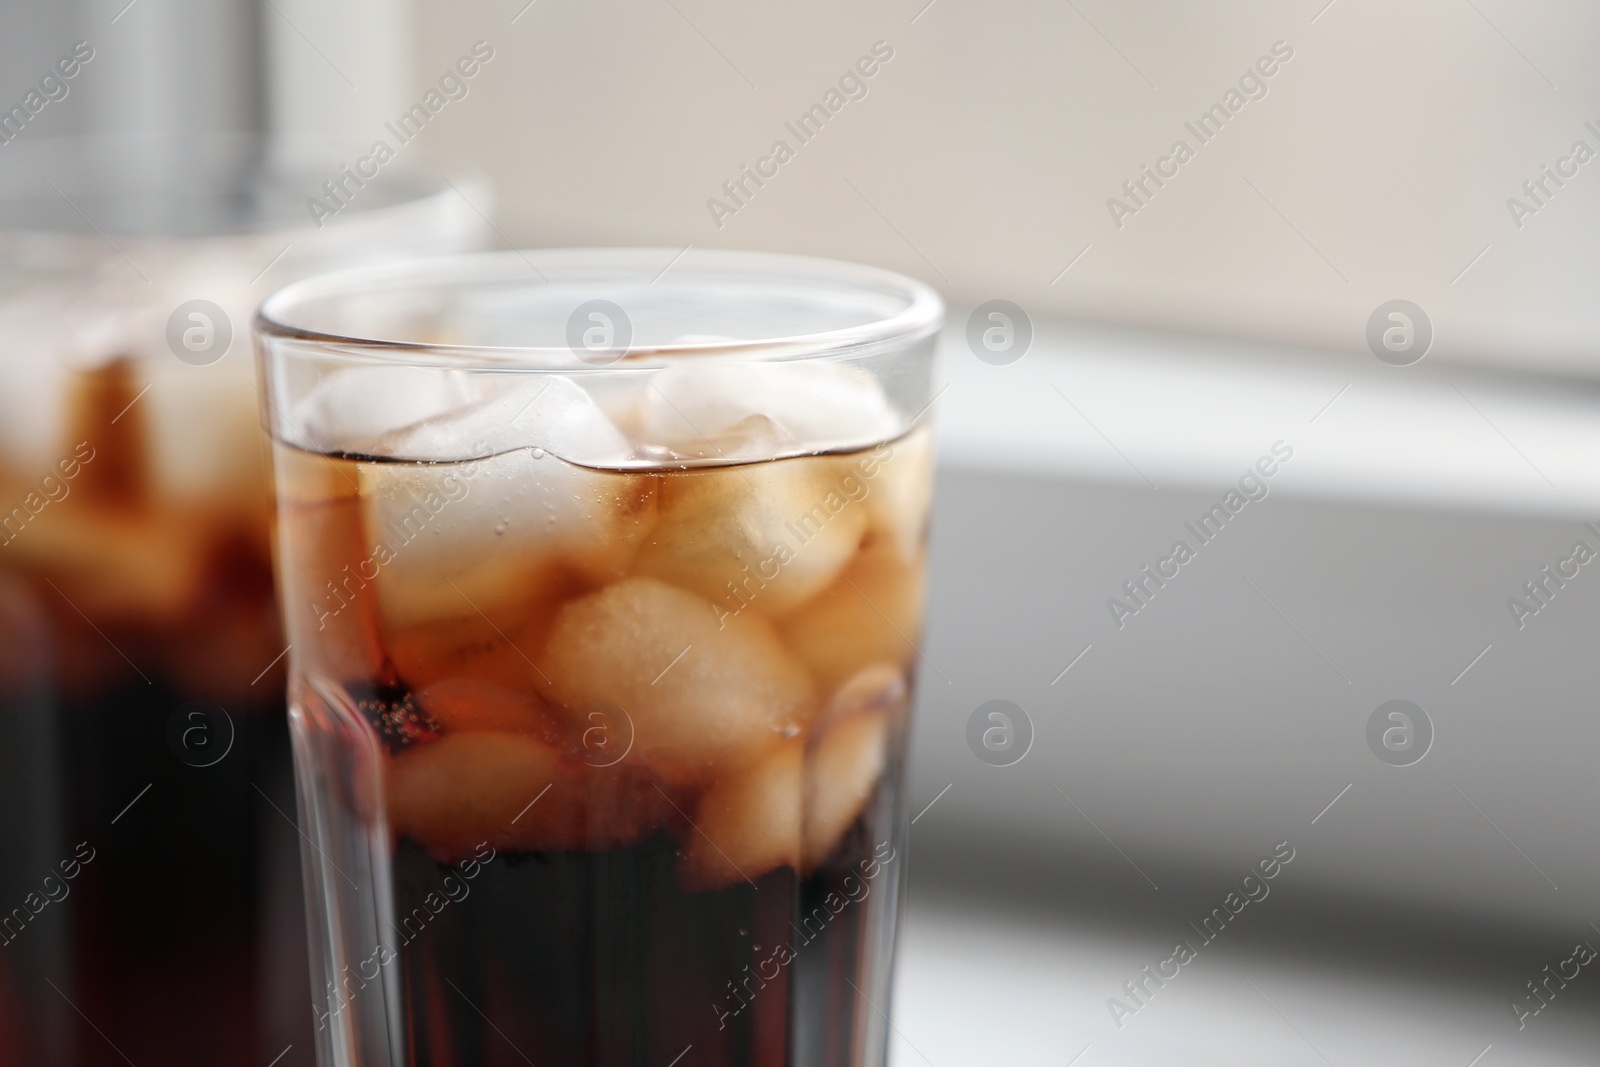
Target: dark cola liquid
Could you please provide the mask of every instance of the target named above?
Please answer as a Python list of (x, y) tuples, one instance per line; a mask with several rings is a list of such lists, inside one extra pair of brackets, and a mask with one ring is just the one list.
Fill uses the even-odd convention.
[(314, 1062), (296, 831), (272, 805), (294, 815), (291, 758), (280, 669), (266, 669), (280, 649), (269, 558), (259, 512), (183, 511), (156, 498), (146, 466), (140, 407), (126, 408), (141, 386), (124, 364), (82, 378), (70, 436), (48, 478), (1, 479), (10, 521), (0, 538), (0, 783), (0, 971), (0, 1065), (261, 1065), (291, 1045), (282, 1065)]
[(674, 842), (663, 837), (625, 851), (498, 855), (468, 868), (443, 866), (411, 842), (401, 842), (395, 857), (396, 907), (405, 924), (397, 965), (402, 969), (411, 1055), (415, 1064), (514, 1064), (667, 1065), (677, 1060), (721, 1067), (856, 1064), (857, 1047), (871, 1037), (874, 991), (853, 989), (864, 981), (873, 929), (897, 890), (899, 853), (888, 844), (875, 850), (862, 820), (826, 868), (801, 882), (786, 868), (743, 884), (709, 892), (684, 892), (676, 883)]

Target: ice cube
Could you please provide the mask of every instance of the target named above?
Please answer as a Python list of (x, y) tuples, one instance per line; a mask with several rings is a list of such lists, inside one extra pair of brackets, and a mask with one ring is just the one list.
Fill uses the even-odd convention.
[(483, 841), (497, 849), (563, 847), (574, 837), (573, 826), (579, 811), (574, 804), (558, 750), (538, 739), (518, 734), (468, 732), (450, 735), (408, 748), (391, 759), (385, 785), (389, 816), (394, 829), (425, 846), (444, 862), (468, 854)]
[[(521, 504), (506, 472), (516, 463), (503, 457), (475, 465), (470, 482), (461, 466), (362, 465), (360, 476), (370, 563), (363, 566), (364, 576), (374, 584), (384, 623), (391, 632), (439, 620), (476, 617), (481, 613), (494, 617), (538, 599), (541, 591), (561, 577), (551, 537), (519, 512), (514, 534), (512, 504)], [(537, 494), (539, 485), (527, 485), (528, 490)]]
[(515, 694), (536, 693), (544, 678), (535, 657), (539, 654), (560, 599), (574, 591), (545, 586), (529, 592), (525, 602), (494, 608), (480, 616), (463, 600), (458, 603), (464, 615), (446, 616), (409, 626), (387, 629), (385, 644), (399, 679), (414, 691), (463, 678), (488, 683)]
[(616, 848), (638, 843), (666, 821), (671, 810), (660, 790), (634, 767), (597, 771), (565, 759), (556, 747), (521, 733), (460, 732), (409, 747), (389, 760), (385, 789), (391, 827), (428, 848), (440, 862), (451, 862), (471, 853), (483, 842), (501, 851), (535, 851)]
[(509, 378), (480, 376), (477, 386), (484, 394), (482, 399), (408, 427), (384, 439), (384, 454), (406, 459), (436, 461), (478, 458), (522, 448), (538, 448), (571, 462), (591, 466), (614, 466), (628, 460), (633, 447), (591, 395), (569, 377), (545, 374)]
[(825, 691), (833, 691), (858, 671), (878, 662), (905, 664), (915, 656), (921, 618), (924, 574), (920, 557), (906, 563), (895, 548), (882, 537), (863, 549), (842, 573), (837, 581), (810, 603), (780, 623), (780, 634), (791, 651), (805, 664)]
[(316, 451), (372, 452), (381, 438), (412, 425), (462, 407), (478, 399), (476, 382), (460, 370), (403, 365), (374, 364), (341, 368), (324, 377), (288, 414), (286, 432), (294, 442)]
[[(646, 390), (640, 428), (644, 444), (664, 447), (689, 455), (701, 455), (709, 442), (738, 439), (733, 428), (755, 416), (768, 419), (782, 450), (790, 454), (863, 447), (895, 436), (900, 421), (877, 381), (862, 370), (839, 363), (793, 361), (757, 363), (724, 362), (707, 360), (679, 363), (657, 373)], [(769, 458), (740, 455), (729, 458)]]
[[(766, 415), (751, 415), (715, 432), (670, 445), (648, 444), (641, 447), (640, 454), (670, 464), (687, 460), (734, 461), (744, 462), (760, 461), (797, 452), (787, 432)], [(637, 419), (630, 424), (638, 434)]]
[(805, 762), (804, 789), (804, 821), (802, 839), (802, 870), (807, 873), (814, 870), (834, 851), (871, 799), (885, 764), (888, 728), (886, 716), (876, 711), (856, 712), (831, 722), (811, 746)]
[(634, 753), (670, 785), (686, 785), (709, 781), (753, 758), (778, 737), (796, 735), (817, 710), (812, 681), (776, 639), (769, 624), (753, 613), (720, 618), (710, 601), (655, 579), (632, 577), (568, 604), (559, 613), (541, 663), (550, 680), (549, 694), (572, 717), (593, 701), (606, 701), (627, 713), (634, 731)]
[(229, 356), (213, 364), (198, 366), (182, 362), (164, 351), (156, 358), (137, 361), (131, 371), (137, 389), (148, 385), (148, 392), (131, 407), (122, 421), (137, 417), (154, 485), (163, 499), (200, 500), (213, 506), (226, 501), (255, 502), (263, 492), (259, 404), (246, 337), (235, 337)]
[(885, 536), (898, 551), (902, 560), (912, 561), (922, 549), (931, 503), (933, 484), (933, 443), (931, 430), (923, 429), (905, 436), (868, 457), (859, 457), (858, 461), (877, 465), (875, 472), (867, 481), (869, 489), (866, 501), (871, 528)]
[(715, 602), (722, 611), (741, 615), (747, 606), (770, 617), (781, 617), (815, 596), (835, 580), (856, 550), (869, 517), (861, 496), (865, 486), (838, 459), (814, 457), (735, 468), (714, 468), (661, 476), (660, 520), (640, 550), (633, 572), (673, 582)]
[(904, 710), (908, 695), (908, 688), (903, 665), (888, 662), (882, 662), (867, 666), (849, 677), (830, 697), (822, 715), (823, 723), (838, 720), (859, 712), (878, 711), (897, 719)]
[(621, 462), (628, 450), (626, 440), (584, 390), (562, 376), (545, 376), (498, 383), (488, 398), (383, 438), (383, 451), (417, 462), (362, 465), (363, 494), (369, 499), (369, 534), (395, 557), (378, 578), (386, 619), (398, 623), (462, 614), (465, 603), (487, 612), (574, 571), (595, 584), (621, 577), (655, 518), (652, 477), (586, 468), (573, 464)]
[(679, 878), (689, 889), (702, 890), (753, 881), (769, 871), (785, 866), (799, 867), (804, 744), (797, 739), (778, 742), (760, 759), (731, 773), (703, 794), (684, 837)]
[(143, 628), (172, 625), (198, 609), (209, 592), (208, 568), (214, 557), (215, 527), (170, 510), (129, 513), (112, 509), (48, 503), (30, 517), (32, 502), (47, 500), (42, 492), (30, 490), (16, 501), (12, 511), (0, 515), (10, 521), (4, 545), (12, 563), (51, 576), (74, 605), (96, 623), (132, 623)]
[(473, 731), (515, 733), (538, 737), (552, 744), (558, 743), (558, 727), (547, 706), (534, 693), (512, 689), (475, 677), (451, 677), (435, 682), (416, 693), (416, 702), (446, 734)]
[[(4, 361), (6, 388), (0, 391), (0, 454), (20, 462), (25, 469), (47, 467), (81, 438), (71, 424), (76, 378), (113, 363), (136, 361), (143, 372), (157, 361), (135, 359), (158, 336), (161, 340), (158, 359), (176, 363), (165, 350), (163, 300), (152, 294), (147, 282), (120, 268), (101, 272), (13, 272), (7, 276), (5, 298), (0, 301), (0, 335), (6, 338)], [(93, 444), (100, 445), (102, 426), (96, 426)], [(249, 419), (253, 431), (257, 420)]]
[[(312, 503), (281, 502), (278, 524), (278, 562), (287, 596), (282, 606), (287, 641), (295, 650), (295, 669), (331, 680), (378, 677), (384, 661), (378, 623), (378, 606), (375, 592), (348, 585), (346, 569), (366, 557), (359, 501), (353, 495)], [(280, 472), (280, 485), (289, 483)]]
[(383, 562), (373, 569), (386, 622), (393, 626), (495, 612), (508, 605), (541, 602), (546, 590), (566, 587), (575, 576), (593, 584), (613, 580), (624, 574), (656, 517), (653, 476), (583, 469), (524, 448), (473, 462), (429, 464), (389, 463), (360, 466), (370, 541)]

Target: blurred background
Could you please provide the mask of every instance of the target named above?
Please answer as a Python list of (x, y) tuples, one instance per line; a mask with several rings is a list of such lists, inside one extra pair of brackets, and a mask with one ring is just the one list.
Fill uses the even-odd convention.
[[(914, 867), (891, 1042), (897, 1064), (1548, 1064), (1590, 1062), (1600, 1030), (1600, 977), (1539, 985), (1600, 934), (1595, 712), (1600, 579), (1576, 545), (1600, 549), (1600, 306), (1591, 295), (1600, 270), (1600, 9), (1570, 2), (1313, 0), (1280, 3), (817, 3), (789, 8), (710, 1), (263, 0), (260, 4), (98, 0), (17, 7), (0, 16), (0, 105), (10, 107), (79, 40), (95, 51), (69, 90), (12, 131), (0, 157), (60, 135), (264, 131), (275, 156), (304, 175), (305, 224), (341, 206), (321, 184), (391, 148), (382, 168), (443, 170), (493, 246), (640, 245), (777, 250), (856, 260), (918, 275), (947, 296), (933, 582), (912, 778)], [(1260, 861), (1293, 856), (1213, 942), (1196, 929)], [(1005, 759), (968, 741), (995, 701), (1019, 740)], [(1163, 987), (1141, 978), (1182, 940), (1199, 950)], [(155, 149), (148, 166), (182, 170), (185, 158)], [(1164, 564), (1182, 539), (1194, 558)]]

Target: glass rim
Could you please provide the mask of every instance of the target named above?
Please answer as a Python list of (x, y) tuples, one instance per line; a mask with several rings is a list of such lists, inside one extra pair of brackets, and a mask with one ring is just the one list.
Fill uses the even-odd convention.
[[(831, 259), (782, 253), (661, 247), (574, 247), (453, 254), (337, 271), (298, 281), (274, 292), (261, 304), (251, 325), (256, 338), (316, 345), (328, 358), (469, 370), (547, 372), (564, 374), (645, 369), (660, 365), (639, 356), (738, 355), (765, 362), (835, 358), (887, 347), (909, 345), (938, 331), (945, 311), (943, 298), (927, 283), (890, 270)], [(645, 281), (644, 266), (658, 278), (670, 271), (730, 272), (772, 281), (819, 282), (886, 293), (903, 300), (900, 309), (863, 323), (802, 333), (740, 339), (692, 340), (634, 345), (616, 363), (571, 365), (572, 348), (559, 345), (480, 345), (419, 341), (326, 331), (297, 322), (295, 311), (314, 301), (364, 295), (384, 290), (455, 288), (464, 291), (496, 285), (523, 285), (533, 289), (552, 283), (540, 272), (541, 265), (553, 272), (572, 267), (614, 272), (614, 277), (593, 282), (596, 287)]]

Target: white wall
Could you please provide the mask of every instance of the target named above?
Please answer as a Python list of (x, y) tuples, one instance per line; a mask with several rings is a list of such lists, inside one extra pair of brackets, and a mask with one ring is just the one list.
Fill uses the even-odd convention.
[[(1561, 0), (1419, 0), (1401, 5), (1372, 0), (1181, 4), (1103, 0), (985, 4), (954, 0), (756, 6), (724, 0), (564, 3), (547, 0), (420, 0), (418, 92), (477, 38), (491, 42), (498, 57), (425, 135), (425, 152), (440, 164), (482, 166), (499, 185), (505, 232), (531, 244), (637, 243), (782, 249), (875, 262), (919, 274), (961, 300), (1010, 299), (1030, 310), (1305, 341), (1363, 354), (1363, 325), (1376, 304), (1400, 296), (1420, 303), (1436, 322), (1435, 358), (1490, 356), (1526, 365), (1588, 364), (1600, 334), (1600, 306), (1587, 297), (1600, 266), (1600, 162), (1587, 167), (1518, 230), (1505, 201), (1581, 138), (1600, 151), (1584, 120), (1600, 118), (1600, 7)], [(1120, 230), (1105, 201), (1186, 133), (1183, 127), (1281, 39), (1295, 50), (1260, 100), (1250, 103)], [(895, 56), (811, 143), (799, 147), (784, 128), (880, 38)], [(705, 201), (782, 137), (798, 151), (736, 216), (714, 225)]]

